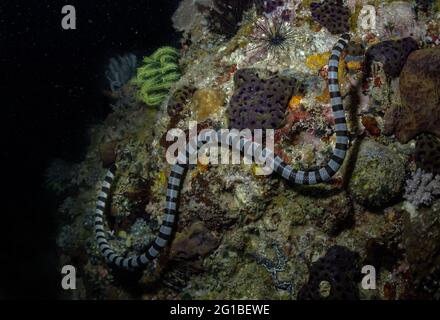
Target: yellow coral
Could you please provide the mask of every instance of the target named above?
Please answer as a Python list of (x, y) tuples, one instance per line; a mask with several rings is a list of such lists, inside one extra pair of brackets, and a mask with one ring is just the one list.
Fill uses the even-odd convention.
[(330, 101), (330, 95), (328, 87), (326, 87), (321, 95), (315, 98), (317, 102), (324, 103), (329, 103)]
[(166, 185), (167, 183), (167, 179), (166, 172), (164, 171), (160, 171), (158, 174), (157, 181), (159, 185)]
[(127, 236), (127, 232), (122, 230), (123, 231), (119, 231), (118, 234), (118, 236), (123, 239), (126, 239), (128, 235)]
[(191, 178), (194, 178), (205, 173), (209, 170), (209, 165), (208, 161), (209, 161), (208, 157), (203, 157), (205, 156), (200, 155), (201, 158), (205, 158), (202, 161), (207, 163), (203, 163), (198, 160), (197, 159), (197, 164), (195, 168), (196, 169), (191, 172)]
[(301, 102), (303, 98), (302, 96), (293, 96), (290, 100), (288, 106), (291, 111), (294, 111), (298, 107)]
[(224, 104), (225, 99), (225, 95), (223, 91), (216, 89), (212, 89), (209, 88), (197, 90), (193, 97), (193, 106), (197, 116), (197, 121), (203, 121), (209, 118), (221, 108)]
[(326, 52), (321, 54), (312, 55), (308, 57), (307, 58), (305, 63), (308, 68), (315, 73), (322, 69), (325, 65), (327, 65), (331, 54), (330, 52)]
[(257, 164), (253, 164), (251, 168), (253, 176), (258, 177), (264, 177), (265, 175), (263, 167)]
[(360, 70), (361, 68), (362, 67), (360, 62), (358, 61), (351, 61), (347, 63), (347, 68), (351, 70)]
[(200, 173), (204, 173), (207, 172), (209, 168), (209, 164), (204, 164), (200, 162), (198, 162), (197, 165), (197, 169)]

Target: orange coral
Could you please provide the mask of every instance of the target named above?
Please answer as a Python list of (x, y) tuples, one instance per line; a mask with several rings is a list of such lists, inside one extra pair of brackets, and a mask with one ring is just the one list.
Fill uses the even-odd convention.
[(303, 98), (302, 96), (293, 96), (290, 100), (288, 106), (290, 111), (295, 111), (299, 106)]

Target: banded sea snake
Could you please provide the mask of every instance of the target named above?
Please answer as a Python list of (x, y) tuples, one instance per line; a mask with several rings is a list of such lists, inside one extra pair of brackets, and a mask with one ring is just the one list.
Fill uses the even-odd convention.
[[(176, 220), (178, 199), (183, 178), (187, 165), (178, 163), (172, 166), (167, 186), (165, 215), (158, 234), (144, 254), (126, 257), (116, 254), (108, 242), (104, 225), (104, 213), (108, 201), (111, 185), (115, 176), (116, 167), (112, 166), (107, 173), (98, 197), (95, 219), (95, 231), (97, 244), (102, 254), (110, 265), (125, 269), (131, 270), (145, 266), (159, 255), (160, 251), (166, 247), (173, 233)], [(272, 165), (274, 170), (285, 179), (294, 184), (310, 185), (328, 181), (340, 168), (345, 158), (349, 142), (347, 125), (339, 87), (338, 76), (339, 60), (342, 52), (347, 45), (350, 38), (349, 34), (343, 34), (333, 48), (328, 65), (328, 80), (332, 109), (335, 120), (336, 144), (332, 156), (327, 165), (313, 171), (297, 171), (282, 161), (280, 157), (274, 155)], [(239, 137), (240, 152), (244, 153), (260, 151), (267, 156), (273, 151), (266, 149), (262, 150), (262, 146), (250, 140)], [(186, 153), (187, 157), (199, 148), (189, 142)], [(231, 147), (233, 144), (232, 140), (226, 139), (226, 143)], [(199, 137), (199, 144), (207, 141)]]

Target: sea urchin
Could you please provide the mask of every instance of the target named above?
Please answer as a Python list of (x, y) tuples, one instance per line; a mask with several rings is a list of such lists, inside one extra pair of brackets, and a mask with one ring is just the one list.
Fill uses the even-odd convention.
[(255, 28), (252, 34), (248, 38), (251, 42), (248, 52), (251, 52), (253, 57), (261, 58), (268, 55), (272, 58), (277, 60), (283, 57), (288, 56), (290, 47), (295, 44), (295, 35), (290, 19), (284, 19), (282, 15), (278, 15), (270, 17), (264, 16), (255, 22)]

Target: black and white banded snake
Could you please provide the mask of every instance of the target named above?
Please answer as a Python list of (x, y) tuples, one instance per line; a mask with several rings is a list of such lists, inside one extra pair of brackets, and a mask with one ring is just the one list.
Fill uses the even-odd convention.
[[(145, 266), (159, 255), (160, 251), (166, 247), (172, 236), (176, 221), (178, 200), (183, 178), (187, 165), (178, 163), (172, 166), (167, 187), (165, 212), (159, 232), (155, 239), (143, 254), (126, 257), (116, 254), (108, 242), (104, 225), (104, 214), (109, 197), (111, 186), (115, 177), (116, 167), (112, 166), (107, 173), (97, 200), (95, 215), (95, 230), (97, 245), (108, 263), (119, 268), (131, 270)], [(308, 171), (298, 171), (282, 161), (280, 157), (273, 155), (271, 165), (274, 171), (293, 184), (311, 185), (329, 181), (339, 170), (344, 160), (349, 144), (348, 130), (339, 86), (338, 75), (339, 61), (341, 54), (346, 47), (351, 36), (344, 33), (334, 47), (329, 58), (328, 71), (328, 82), (332, 109), (335, 120), (336, 144), (331, 158), (327, 164), (318, 170)], [(268, 149), (264, 149), (254, 142), (243, 137), (239, 137), (240, 152), (245, 153), (254, 151), (258, 149), (267, 157), (273, 152)], [(193, 152), (197, 152), (197, 148), (188, 144), (187, 155)], [(226, 139), (226, 143), (231, 147), (233, 146), (232, 140)], [(199, 143), (204, 141), (199, 137)]]

